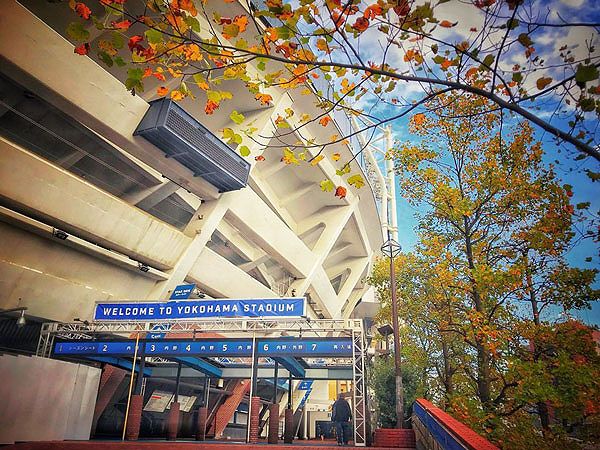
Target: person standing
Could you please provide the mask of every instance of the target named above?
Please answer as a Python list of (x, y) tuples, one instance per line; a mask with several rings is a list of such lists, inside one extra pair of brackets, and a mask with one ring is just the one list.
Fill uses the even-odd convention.
[(347, 401), (343, 398), (341, 392), (334, 403), (332, 409), (332, 421), (335, 425), (337, 440), (338, 445), (347, 445), (350, 431), (350, 426), (349, 422), (352, 417), (350, 406)]

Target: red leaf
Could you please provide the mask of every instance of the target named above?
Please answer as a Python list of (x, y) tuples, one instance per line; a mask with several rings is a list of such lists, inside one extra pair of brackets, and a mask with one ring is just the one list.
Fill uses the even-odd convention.
[(341, 186), (336, 187), (335, 196), (340, 198), (341, 199), (345, 198), (347, 192), (346, 188), (345, 188)]
[(131, 25), (132, 24), (131, 21), (127, 20), (122, 20), (124, 21), (116, 22), (112, 21), (111, 25), (113, 28), (123, 30), (127, 30)]
[(259, 155), (255, 157), (255, 160), (258, 161), (264, 161), (265, 159), (266, 158), (262, 155)]
[(134, 35), (129, 39), (128, 46), (130, 50), (130, 51), (139, 50), (143, 50), (143, 48), (139, 43), (139, 42), (143, 41), (143, 36), (139, 35)]
[(369, 20), (363, 17), (359, 17), (356, 21), (352, 26), (353, 29), (359, 32), (362, 32), (366, 30), (369, 26)]
[(91, 10), (83, 3), (79, 2), (75, 4), (75, 12), (81, 17), (86, 20), (90, 19), (91, 14)]
[(90, 44), (88, 43), (84, 43), (74, 48), (74, 53), (81, 55), (87, 55), (89, 52), (90, 48)]

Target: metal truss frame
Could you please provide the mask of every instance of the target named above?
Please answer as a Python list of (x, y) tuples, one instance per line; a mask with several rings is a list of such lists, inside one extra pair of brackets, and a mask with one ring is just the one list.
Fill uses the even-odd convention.
[[(36, 356), (47, 357), (51, 356), (55, 339), (80, 340), (91, 340), (109, 335), (129, 338), (136, 333), (156, 333), (158, 325), (169, 325), (167, 333), (195, 333), (217, 332), (229, 335), (250, 333), (256, 337), (267, 336), (275, 333), (311, 337), (331, 337), (343, 335), (353, 338), (353, 357), (352, 372), (353, 376), (354, 432), (354, 446), (366, 446), (366, 404), (365, 337), (362, 319), (318, 319), (314, 320), (305, 318), (272, 320), (268, 318), (236, 319), (216, 319), (187, 321), (146, 321), (106, 322), (46, 323), (42, 325)], [(156, 358), (156, 363), (167, 362), (162, 358)]]
[(366, 446), (367, 437), (366, 416), (366, 401), (367, 403), (366, 388), (365, 353), (365, 348), (364, 333), (361, 331), (352, 330), (353, 352), (353, 396), (354, 412), (353, 416), (354, 428), (354, 440), (355, 446)]

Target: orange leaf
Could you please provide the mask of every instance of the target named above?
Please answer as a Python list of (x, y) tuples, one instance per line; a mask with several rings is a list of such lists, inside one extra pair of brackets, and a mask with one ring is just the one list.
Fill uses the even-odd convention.
[(205, 112), (207, 115), (211, 115), (219, 106), (219, 103), (216, 102), (212, 100), (208, 100), (205, 106)]
[(478, 68), (474, 67), (471, 67), (466, 73), (466, 78), (470, 78), (476, 75), (478, 71)]
[(326, 127), (331, 120), (332, 119), (328, 116), (323, 116), (319, 121), (320, 124), (324, 127)]
[(542, 90), (552, 82), (552, 78), (550, 77), (541, 77), (536, 81), (536, 85), (539, 90)]
[(422, 125), (425, 121), (426, 118), (424, 113), (419, 113), (414, 116), (413, 115), (413, 120), (416, 125)]
[(441, 27), (448, 28), (454, 27), (457, 23), (458, 22), (453, 23), (447, 20), (444, 20), (439, 23), (439, 24)]
[(157, 88), (157, 94), (160, 96), (166, 96), (169, 90), (166, 87), (162, 86)]
[(247, 27), (248, 23), (248, 17), (245, 15), (239, 15), (234, 17), (233, 22), (233, 23), (239, 27), (239, 32), (241, 33), (245, 31)]
[(347, 191), (343, 186), (339, 186), (336, 188), (335, 195), (335, 196), (340, 198), (341, 199), (345, 198)]
[(259, 101), (263, 105), (269, 105), (272, 100), (272, 96), (268, 94), (259, 93), (255, 95), (255, 99)]
[(378, 4), (372, 4), (365, 9), (364, 13), (364, 17), (368, 19), (372, 19), (376, 17), (377, 16), (382, 15), (383, 11), (382, 7)]
[(258, 161), (264, 161), (265, 159), (266, 158), (262, 155), (259, 155), (255, 157), (255, 160)]
[(441, 65), (442, 70), (446, 70), (453, 65), (453, 61), (446, 59), (441, 63), (440, 67)]

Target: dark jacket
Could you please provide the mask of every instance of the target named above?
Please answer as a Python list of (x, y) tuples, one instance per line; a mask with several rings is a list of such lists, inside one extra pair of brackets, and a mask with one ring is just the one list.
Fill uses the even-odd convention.
[(335, 401), (333, 405), (331, 421), (335, 422), (345, 422), (349, 421), (352, 416), (350, 406), (346, 400), (342, 398)]

